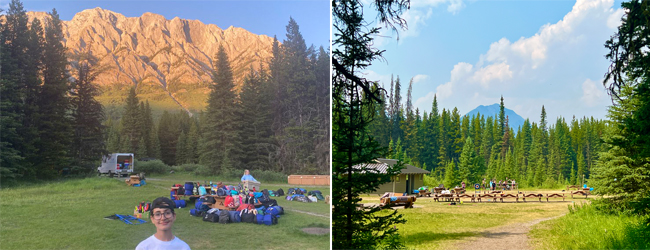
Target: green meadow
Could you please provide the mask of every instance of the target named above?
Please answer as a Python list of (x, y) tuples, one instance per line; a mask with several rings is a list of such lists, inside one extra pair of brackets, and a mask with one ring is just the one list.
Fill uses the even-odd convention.
[[(134, 249), (138, 243), (155, 233), (155, 227), (145, 217), (146, 223), (138, 225), (130, 225), (118, 220), (108, 220), (104, 218), (113, 214), (131, 215), (136, 205), (143, 201), (149, 202), (158, 197), (169, 196), (169, 187), (176, 183), (182, 184), (186, 181), (202, 182), (206, 180), (217, 181), (216, 177), (199, 177), (187, 174), (169, 174), (146, 177), (147, 185), (140, 187), (131, 187), (125, 184), (123, 179), (113, 179), (105, 177), (93, 177), (82, 179), (70, 179), (37, 184), (0, 188), (0, 249)], [(330, 235), (314, 235), (306, 233), (301, 229), (312, 227), (329, 228), (329, 205), (323, 202), (307, 203), (287, 201), (282, 197), (276, 197), (277, 203), (285, 209), (285, 214), (278, 219), (278, 224), (270, 226), (245, 223), (222, 224), (205, 222), (200, 218), (191, 216), (188, 211), (195, 205), (190, 202), (186, 208), (175, 210), (177, 217), (173, 230), (175, 235), (189, 244), (192, 249), (329, 249)], [(283, 183), (266, 184), (262, 181), (262, 187), (270, 190), (287, 189), (294, 186)], [(324, 195), (329, 195), (329, 186), (300, 186), (308, 190), (321, 190)], [(231, 184), (237, 183), (225, 181)]]

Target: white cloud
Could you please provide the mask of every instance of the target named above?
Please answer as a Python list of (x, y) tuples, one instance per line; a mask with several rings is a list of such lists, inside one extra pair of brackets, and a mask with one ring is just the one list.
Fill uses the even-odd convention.
[(457, 14), (461, 9), (465, 7), (465, 5), (462, 0), (450, 0), (450, 3), (447, 9), (450, 12), (454, 14)]
[(413, 82), (414, 84), (428, 79), (430, 77), (427, 75), (419, 74), (413, 77)]
[(598, 87), (596, 83), (589, 79), (587, 79), (583, 82), (582, 87), (583, 94), (581, 100), (589, 107), (593, 107), (604, 102), (610, 101), (609, 99), (603, 90), (602, 86)]
[(457, 63), (451, 71), (449, 81), (436, 87), (435, 91), (425, 94), (416, 103), (420, 109), (429, 109), (435, 92), (439, 102), (446, 107), (458, 107), (463, 114), (480, 105), (489, 105), (498, 102), (501, 95), (505, 98), (506, 106), (515, 108), (518, 113), (537, 122), (543, 104), (548, 112), (549, 121), (560, 115), (569, 119), (573, 116), (593, 116), (604, 118), (608, 99), (601, 84), (588, 79), (599, 79), (607, 69), (608, 63), (603, 56), (606, 52), (602, 44), (617, 30), (623, 11), (619, 9), (613, 9), (613, 0), (578, 0), (570, 12), (557, 22), (541, 26), (537, 33), (529, 37), (522, 37), (513, 43), (505, 37), (491, 44), (489, 50), (480, 56), (475, 64), (464, 62)]
[(487, 88), (489, 87), (489, 83), (495, 80), (502, 81), (507, 80), (512, 78), (512, 71), (510, 71), (510, 66), (503, 62), (502, 63), (489, 65), (483, 68), (478, 69), (474, 74), (472, 80), (479, 83), (482, 87)]

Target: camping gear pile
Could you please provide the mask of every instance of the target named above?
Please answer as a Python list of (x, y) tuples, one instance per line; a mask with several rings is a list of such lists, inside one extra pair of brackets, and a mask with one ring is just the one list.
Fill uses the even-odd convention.
[(125, 180), (126, 184), (127, 184), (130, 186), (138, 187), (142, 186), (146, 184), (144, 177), (145, 176), (137, 175), (131, 175), (130, 178)]
[(144, 202), (144, 201), (135, 206), (134, 212), (134, 216), (139, 219), (140, 218), (144, 217), (143, 216), (148, 218), (150, 209), (151, 209), (151, 203), (149, 202)]
[[(243, 222), (269, 225), (273, 225), (277, 224), (277, 219), (284, 213), (284, 209), (278, 205), (276, 200), (270, 198), (271, 191), (265, 189), (260, 192), (248, 192), (240, 193), (236, 190), (230, 190), (223, 201), (225, 209), (211, 208), (210, 204), (214, 204), (216, 200), (214, 196), (203, 196), (195, 201), (195, 208), (190, 210), (190, 215), (198, 217), (202, 217), (203, 221), (225, 224), (230, 223), (238, 223)], [(226, 191), (219, 191), (223, 188), (218, 188), (216, 192), (219, 193)], [(272, 193), (283, 193), (282, 189)]]
[(287, 192), (286, 200), (291, 201), (297, 201), (309, 203), (310, 202), (324, 201), (325, 197), (323, 196), (321, 191), (317, 190), (313, 190), (308, 192), (303, 188), (289, 188)]

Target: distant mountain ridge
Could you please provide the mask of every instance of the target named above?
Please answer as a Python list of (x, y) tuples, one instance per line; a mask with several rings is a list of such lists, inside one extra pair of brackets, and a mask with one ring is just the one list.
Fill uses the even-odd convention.
[[(273, 38), (265, 35), (256, 35), (242, 28), (230, 27), (224, 30), (213, 24), (205, 24), (198, 20), (187, 20), (176, 17), (170, 20), (159, 14), (145, 13), (139, 17), (126, 17), (122, 14), (100, 8), (94, 8), (79, 12), (69, 21), (63, 21), (64, 44), (72, 55), (88, 51), (99, 59), (99, 64), (109, 69), (99, 75), (96, 80), (105, 92), (99, 99), (103, 104), (119, 104), (131, 86), (137, 86), (139, 95), (151, 102), (159, 102), (172, 108), (176, 105), (196, 110), (202, 109), (207, 99), (208, 87), (212, 83), (211, 72), (218, 48), (223, 46), (228, 55), (235, 81), (236, 89), (240, 89), (244, 78), (251, 67), (257, 70), (272, 57)], [(44, 23), (50, 18), (45, 12), (27, 12), (30, 22), (34, 17)]]
[[(474, 116), (479, 113), (487, 118), (488, 116), (492, 116), (493, 118), (497, 118), (500, 111), (500, 104), (496, 103), (488, 106), (481, 105), (466, 114), (470, 117)], [(505, 114), (508, 118), (508, 125), (516, 132), (519, 127), (523, 126), (525, 119), (512, 110), (508, 109), (509, 108), (504, 108)]]

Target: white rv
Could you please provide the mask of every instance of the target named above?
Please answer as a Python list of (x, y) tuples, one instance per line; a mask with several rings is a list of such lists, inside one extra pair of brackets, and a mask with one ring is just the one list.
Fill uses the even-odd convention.
[(114, 153), (107, 156), (103, 156), (102, 165), (98, 169), (98, 175), (107, 174), (111, 177), (115, 175), (122, 176), (122, 175), (126, 176), (131, 173), (133, 173), (134, 167), (134, 153)]

